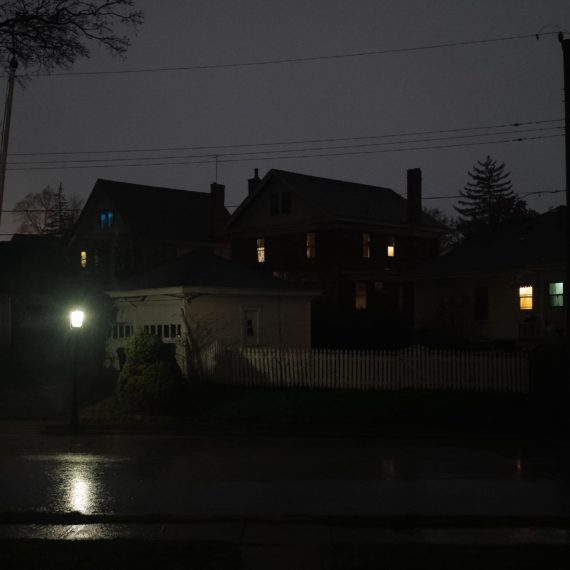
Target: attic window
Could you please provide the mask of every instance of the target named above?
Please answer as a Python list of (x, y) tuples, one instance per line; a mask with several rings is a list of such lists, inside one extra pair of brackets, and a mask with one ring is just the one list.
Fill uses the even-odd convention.
[(99, 225), (100, 229), (109, 229), (113, 227), (114, 223), (114, 210), (104, 210), (99, 212)]
[(266, 261), (265, 250), (265, 242), (264, 238), (258, 238), (257, 241), (257, 259), (258, 263), (263, 263)]
[(533, 310), (533, 286), (523, 286), (519, 287), (519, 306), (520, 310)]
[(551, 307), (564, 307), (564, 282), (550, 282), (549, 285), (549, 298)]
[(287, 214), (291, 212), (292, 208), (292, 192), (288, 191), (283, 192), (275, 192), (270, 195), (270, 215), (272, 216), (282, 214)]

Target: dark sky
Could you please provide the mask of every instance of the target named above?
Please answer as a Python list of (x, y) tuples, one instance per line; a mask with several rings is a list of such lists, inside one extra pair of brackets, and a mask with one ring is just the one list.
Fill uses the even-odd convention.
[[(258, 166), (261, 176), (271, 167), (383, 186), (404, 193), (407, 168), (419, 167), (423, 170), (424, 196), (455, 196), (466, 182), (468, 169), (488, 154), (507, 165), (518, 193), (564, 189), (564, 148), (560, 121), (504, 128), (444, 132), (440, 131), (563, 119), (562, 51), (555, 35), (471, 45), (344, 58), (254, 66), (141, 73), (76, 75), (80, 72), (180, 67), (303, 58), (386, 50), (570, 30), (569, 0), (239, 0), (138, 0), (146, 18), (125, 60), (114, 60), (105, 52), (94, 50), (93, 58), (76, 63), (72, 75), (35, 78), (15, 93), (10, 154), (3, 209), (9, 209), (27, 193), (63, 183), (65, 191), (86, 198), (98, 177), (207, 192), (216, 175), (212, 156), (219, 154), (217, 181), (226, 185), (226, 205), (236, 206), (246, 195), (247, 179)], [(565, 202), (563, 193), (528, 196), (529, 205), (541, 212)], [(318, 148), (307, 154), (338, 154), (319, 158), (278, 158), (306, 148)], [(455, 198), (425, 201), (424, 205), (451, 211)], [(4, 213), (0, 233), (7, 234), (15, 230), (10, 213)], [(17, 153), (66, 153), (95, 150), (109, 153), (21, 156)], [(278, 146), (219, 148), (225, 145), (288, 142)], [(200, 147), (216, 148), (119, 153), (111, 151)], [(441, 149), (401, 151), (407, 147), (454, 145), (472, 145)], [(493, 144), (487, 141), (547, 136), (538, 140)], [(459, 138), (394, 145), (395, 141), (452, 137)], [(295, 141), (340, 138), (352, 140), (291, 144)], [(362, 140), (357, 137), (399, 134), (400, 136)], [(422, 131), (438, 131), (428, 136), (409, 135)], [(156, 161), (185, 163), (156, 166)], [(258, 155), (227, 154), (265, 151)], [(68, 162), (89, 159), (101, 162)]]

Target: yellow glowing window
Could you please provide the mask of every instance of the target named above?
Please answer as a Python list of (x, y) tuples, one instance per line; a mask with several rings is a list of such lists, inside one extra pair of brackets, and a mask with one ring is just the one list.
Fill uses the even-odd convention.
[(266, 261), (265, 250), (265, 242), (264, 238), (260, 238), (258, 239), (257, 240), (257, 259), (258, 263), (263, 263)]
[(371, 234), (369, 233), (363, 233), (362, 236), (362, 257), (367, 259), (371, 257)]
[(308, 232), (306, 235), (306, 259), (314, 259), (316, 256), (316, 232)]
[(80, 263), (82, 268), (86, 268), (87, 266), (87, 252), (85, 251), (81, 251), (80, 254)]
[(519, 289), (519, 306), (520, 310), (533, 310), (533, 286), (520, 286)]
[(389, 238), (387, 248), (387, 256), (390, 257), (394, 257), (395, 255), (395, 242), (394, 238)]
[(367, 305), (367, 288), (366, 283), (360, 282), (355, 284), (355, 307), (357, 310), (366, 309)]

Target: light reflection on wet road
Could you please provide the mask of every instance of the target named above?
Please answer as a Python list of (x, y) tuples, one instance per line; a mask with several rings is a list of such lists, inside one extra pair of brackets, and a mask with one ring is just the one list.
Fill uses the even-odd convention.
[(315, 438), (288, 438), (105, 436), (57, 437), (37, 436), (17, 439), (0, 436), (0, 512), (24, 511), (58, 513), (79, 512), (87, 514), (170, 515), (380, 515), (570, 515), (570, 475), (567, 445), (535, 446), (533, 450), (519, 444), (465, 445), (421, 441), (385, 442), (370, 440)]

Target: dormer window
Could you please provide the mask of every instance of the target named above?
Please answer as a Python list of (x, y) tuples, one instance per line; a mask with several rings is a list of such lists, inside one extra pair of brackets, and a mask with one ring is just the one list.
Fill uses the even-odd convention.
[(111, 229), (114, 225), (114, 210), (103, 210), (99, 212), (99, 225), (100, 229)]

